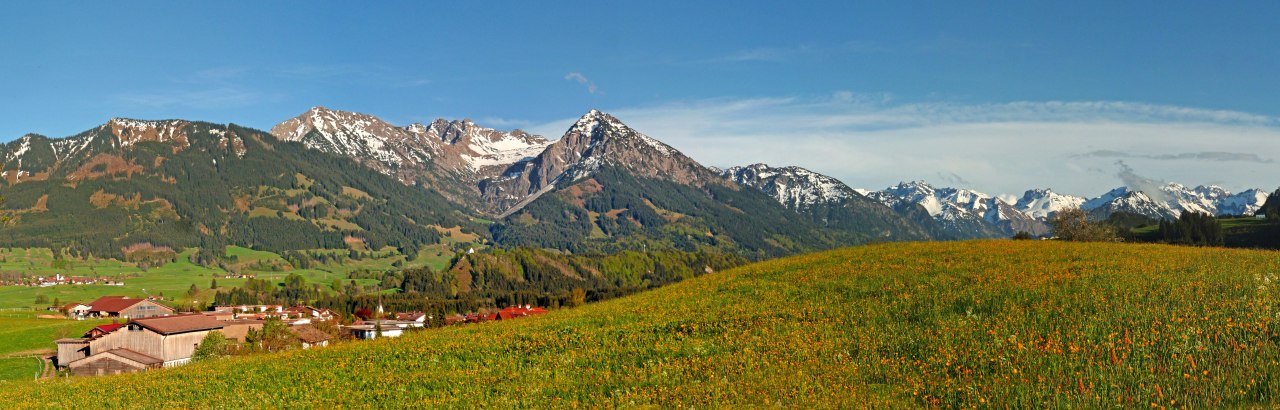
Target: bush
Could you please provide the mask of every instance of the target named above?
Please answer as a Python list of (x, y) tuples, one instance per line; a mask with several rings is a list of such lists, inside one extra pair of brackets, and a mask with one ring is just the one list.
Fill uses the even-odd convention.
[(206, 360), (222, 356), (226, 354), (229, 344), (222, 332), (215, 330), (207, 333), (195, 350), (192, 357), (192, 361), (195, 362)]

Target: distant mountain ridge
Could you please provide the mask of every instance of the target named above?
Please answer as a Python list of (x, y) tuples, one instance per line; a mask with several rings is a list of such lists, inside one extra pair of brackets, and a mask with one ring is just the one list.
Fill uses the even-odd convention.
[(761, 163), (751, 165), (727, 168), (721, 174), (739, 184), (759, 190), (767, 194), (786, 207), (810, 218), (812, 222), (829, 227), (842, 227), (847, 230), (864, 232), (870, 235), (869, 240), (922, 240), (930, 238), (928, 222), (923, 225), (860, 193), (834, 178), (795, 166), (774, 167)]
[[(966, 189), (948, 188), (936, 188), (922, 181), (901, 183), (881, 191), (863, 191), (868, 196), (899, 210), (904, 203), (918, 205), (956, 237), (977, 237), (1008, 234), (1024, 231), (1040, 236), (1048, 232), (1047, 222), (1055, 213), (1064, 209), (1079, 208), (1086, 211), (1095, 219), (1105, 219), (1114, 214), (1123, 213), (1154, 219), (1175, 219), (1183, 212), (1197, 212), (1215, 215), (1248, 215), (1257, 211), (1266, 200), (1267, 192), (1260, 189), (1251, 189), (1234, 194), (1218, 186), (1201, 186), (1190, 188), (1174, 183), (1168, 183), (1150, 192), (1120, 187), (1092, 199), (1057, 193), (1050, 189), (1029, 189), (1012, 204), (990, 195)], [(980, 225), (978, 221), (985, 221), (987, 226)]]
[[(130, 243), (146, 242), (181, 247), (231, 243), (280, 250), (326, 247), (399, 247), (411, 250), (437, 241), (443, 232), (461, 232), (500, 246), (533, 246), (575, 252), (663, 249), (696, 250), (717, 249), (753, 257), (769, 257), (852, 244), (885, 241), (1006, 237), (1016, 233), (1049, 234), (1048, 220), (1059, 210), (1080, 207), (1099, 220), (1121, 212), (1166, 220), (1191, 211), (1224, 215), (1251, 214), (1261, 206), (1267, 191), (1253, 189), (1234, 194), (1219, 187), (1169, 184), (1144, 191), (1121, 187), (1091, 199), (1034, 188), (1011, 200), (969, 189), (933, 186), (923, 181), (903, 182), (879, 191), (853, 189), (838, 179), (796, 166), (744, 165), (721, 170), (703, 165), (673, 147), (640, 132), (607, 113), (591, 109), (553, 140), (519, 130), (501, 131), (463, 119), (396, 125), (367, 114), (316, 107), (274, 126), (269, 133), (243, 127), (184, 120), (149, 121), (117, 118), (74, 136), (54, 139), (30, 133), (1, 147), (4, 211), (15, 219), (15, 228), (0, 233), (0, 243), (28, 246), (39, 243), (109, 254)], [(72, 222), (93, 216), (92, 235)]]

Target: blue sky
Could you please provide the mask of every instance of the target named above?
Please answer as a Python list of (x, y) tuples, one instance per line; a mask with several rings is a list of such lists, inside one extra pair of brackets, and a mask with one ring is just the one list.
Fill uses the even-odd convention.
[(1017, 2), (980, 4), (953, 2), (742, 2), (536, 2), (439, 4), (388, 2), (360, 6), (333, 2), (36, 3), (0, 5), (0, 138), (6, 141), (30, 132), (65, 137), (117, 116), (148, 119), (179, 118), (238, 123), (266, 129), (315, 105), (375, 114), (396, 124), (464, 116), (496, 128), (528, 128), (557, 138), (567, 121), (594, 107), (618, 114), (623, 121), (713, 166), (760, 162), (803, 165), (871, 189), (914, 178), (1001, 194), (1047, 185), (1081, 195), (1096, 195), (1118, 183), (1119, 161), (1154, 179), (1273, 189), (1280, 181), (1272, 177), (1280, 151), (1280, 52), (1280, 2), (1239, 3), (1228, 9), (1207, 3), (1139, 2)]

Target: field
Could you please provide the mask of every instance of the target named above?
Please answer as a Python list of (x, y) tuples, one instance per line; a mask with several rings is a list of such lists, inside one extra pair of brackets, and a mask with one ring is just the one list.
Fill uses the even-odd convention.
[(534, 318), (424, 331), (403, 337), (267, 356), (239, 357), (144, 374), (20, 383), (0, 388), (0, 400), (18, 407), (97, 406), (105, 396), (146, 397), (147, 407), (205, 407), (250, 402), (265, 407), (403, 407), (446, 406), (539, 407), (656, 405), (666, 407), (759, 404), (805, 407), (1110, 407), (1169, 406), (1212, 407), (1265, 406), (1280, 403), (1280, 258), (1277, 252), (1126, 244), (1078, 244), (1043, 241), (982, 241), (872, 245), (774, 260), (709, 275), (648, 292)]
[[(90, 285), (63, 285), (50, 287), (0, 286), (0, 309), (22, 308), (43, 310), (49, 303), (35, 304), (37, 296), (44, 296), (51, 302), (55, 300), (65, 303), (76, 302), (85, 303), (104, 295), (125, 295), (138, 297), (148, 295), (162, 295), (181, 307), (195, 302), (206, 303), (212, 299), (214, 291), (209, 289), (212, 280), (216, 278), (219, 287), (241, 286), (245, 280), (218, 278), (227, 272), (217, 267), (205, 267), (191, 263), (188, 256), (196, 250), (189, 249), (179, 254), (176, 262), (146, 269), (139, 268), (136, 264), (109, 259), (55, 261), (50, 249), (0, 249), (0, 272), (20, 272), (32, 275), (48, 275), (80, 276), (121, 278), (126, 286)], [(237, 258), (231, 266), (243, 273), (255, 274), (257, 278), (278, 281), (292, 273), (300, 274), (310, 282), (328, 284), (334, 279), (345, 279), (350, 272), (365, 269), (377, 271), (396, 269), (392, 264), (405, 258), (391, 250), (378, 251), (377, 257), (319, 265), (309, 269), (295, 269), (278, 254), (232, 246), (227, 249), (227, 255)], [(407, 263), (404, 267), (427, 266), (437, 269), (444, 269), (455, 254), (447, 239), (445, 244), (424, 247), (414, 261)], [(192, 297), (187, 292), (193, 283), (202, 291)], [(356, 282), (364, 284), (377, 282), (372, 279), (361, 279)], [(327, 251), (346, 254), (345, 250)]]
[(63, 319), (37, 318), (37, 312), (16, 310), (0, 311), (0, 380), (23, 380), (32, 379), (43, 367), (41, 355), (50, 355), (55, 350), (53, 340), (65, 337), (77, 337), (93, 327), (110, 321), (78, 321)]

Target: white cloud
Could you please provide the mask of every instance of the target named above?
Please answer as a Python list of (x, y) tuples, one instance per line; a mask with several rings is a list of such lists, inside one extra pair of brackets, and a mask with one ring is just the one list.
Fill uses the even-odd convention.
[[(920, 103), (890, 104), (888, 98), (859, 98), (859, 94), (838, 92), (827, 98), (774, 98), (701, 100), (609, 110), (639, 131), (664, 141), (705, 164), (723, 167), (756, 162), (802, 166), (840, 178), (851, 186), (877, 189), (905, 180), (923, 179), (946, 185), (959, 185), (995, 194), (1020, 194), (1024, 189), (1044, 187), (1078, 195), (1095, 196), (1122, 184), (1114, 157), (1084, 155), (1099, 151), (1152, 154), (1126, 158), (1127, 165), (1160, 179), (1188, 184), (1216, 183), (1235, 190), (1253, 187), (1275, 189), (1274, 164), (1255, 161), (1223, 161), (1219, 158), (1178, 153), (1250, 153), (1262, 158), (1280, 158), (1280, 119), (1240, 112), (1126, 102), (1016, 102), (1000, 104)], [(550, 137), (560, 136), (574, 119), (566, 119), (531, 128)], [(938, 175), (955, 176), (950, 182), (940, 180)]]
[(580, 84), (586, 85), (588, 93), (592, 94), (596, 94), (598, 89), (595, 83), (586, 78), (585, 76), (580, 73), (576, 72), (571, 72), (566, 74), (564, 78), (566, 80), (574, 81)]

